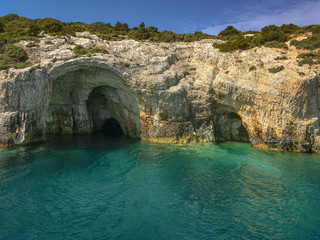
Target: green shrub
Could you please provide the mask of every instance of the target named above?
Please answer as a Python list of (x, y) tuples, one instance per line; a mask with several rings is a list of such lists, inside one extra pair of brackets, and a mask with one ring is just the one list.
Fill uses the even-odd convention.
[(285, 60), (289, 59), (285, 56), (279, 56), (274, 59), (276, 60)]
[(27, 31), (27, 34), (31, 36), (38, 36), (36, 35), (40, 34), (41, 30), (41, 27), (39, 25), (33, 24), (32, 24)]
[(320, 51), (318, 51), (316, 55), (317, 62), (320, 63)]
[(2, 55), (0, 56), (1, 60), (6, 62), (10, 64), (11, 63), (25, 62), (28, 58), (27, 54), (23, 48), (12, 45), (6, 45), (4, 48)]
[(280, 30), (280, 28), (278, 26), (274, 25), (270, 25), (266, 26), (261, 29), (261, 33), (265, 33), (276, 32)]
[(159, 36), (159, 40), (162, 42), (168, 42), (166, 43), (173, 42), (176, 40), (176, 36), (177, 34), (171, 31), (163, 31), (165, 32), (161, 32)]
[(6, 15), (0, 18), (1, 21), (5, 24), (16, 19), (19, 19), (19, 15), (15, 14), (9, 14), (7, 15)]
[(23, 63), (19, 63), (14, 67), (17, 69), (22, 69), (30, 66), (32, 64), (30, 62), (27, 62)]
[(231, 52), (238, 49), (243, 50), (247, 49), (251, 47), (251, 38), (244, 38), (241, 36), (237, 39), (233, 41), (230, 40), (224, 43), (218, 45), (220, 52)]
[(53, 33), (55, 34), (63, 31), (63, 24), (59, 21), (55, 19), (50, 18), (46, 18), (44, 19), (43, 20), (43, 30), (47, 33)]
[(5, 25), (0, 21), (0, 32), (1, 34), (4, 30)]
[(85, 55), (89, 53), (88, 49), (86, 49), (82, 46), (80, 45), (76, 45), (73, 49), (74, 54), (78, 57), (84, 55)]
[(300, 27), (294, 24), (290, 23), (291, 24), (284, 24), (280, 27), (283, 32), (287, 34), (292, 34), (301, 29)]
[(287, 44), (278, 42), (279, 41), (269, 41), (265, 43), (264, 44), (265, 47), (278, 48), (288, 49), (288, 48)]
[(105, 49), (97, 48), (91, 48), (87, 49), (80, 45), (76, 45), (73, 50), (73, 51), (77, 57), (80, 57), (81, 56), (90, 54), (91, 57), (91, 54), (96, 53), (101, 53), (106, 54), (110, 53)]
[(267, 70), (271, 73), (277, 73), (283, 70), (284, 70), (284, 66), (283, 65), (281, 66), (276, 67), (272, 68), (270, 68)]
[(320, 48), (320, 34), (312, 34), (314, 35), (310, 36), (306, 39), (300, 40), (302, 41), (292, 40), (290, 43), (291, 46), (295, 46), (298, 49), (304, 49), (313, 50), (319, 48)]
[(113, 27), (109, 24), (108, 24), (101, 22), (93, 22), (95, 23), (91, 23), (87, 28), (89, 32), (94, 33), (109, 33), (113, 32)]
[(51, 41), (45, 41), (45, 44), (50, 45), (55, 44)]
[(52, 61), (54, 64), (57, 60), (57, 58), (53, 58)]
[(129, 31), (129, 27), (127, 23), (122, 23), (118, 21), (117, 21), (114, 28), (116, 31), (122, 31), (127, 32)]
[(255, 66), (251, 66), (249, 69), (249, 71), (253, 71), (257, 69)]
[(312, 66), (314, 63), (312, 58), (311, 57), (307, 57), (305, 58), (298, 62), (300, 63), (297, 65), (302, 66), (304, 65), (307, 64), (310, 66)]
[(241, 35), (241, 32), (232, 26), (227, 26), (224, 30), (219, 33), (218, 36), (220, 39), (229, 40), (231, 37), (236, 35), (237, 36)]
[(304, 58), (311, 57), (315, 57), (315, 55), (311, 52), (307, 53), (301, 53), (295, 58)]
[(30, 74), (32, 72), (33, 72), (38, 69), (41, 69), (40, 65), (37, 65), (32, 67), (29, 69)]

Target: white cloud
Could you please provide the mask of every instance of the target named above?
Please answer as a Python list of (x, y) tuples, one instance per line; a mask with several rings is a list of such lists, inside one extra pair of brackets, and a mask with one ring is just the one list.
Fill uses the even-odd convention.
[(252, 16), (247, 13), (238, 14), (234, 13), (234, 17), (229, 19), (229, 20), (226, 24), (209, 26), (202, 30), (203, 32), (216, 35), (222, 30), (229, 25), (232, 25), (238, 29), (242, 31), (253, 30), (259, 30), (264, 26), (273, 24), (278, 25), (293, 23), (297, 25), (302, 26), (314, 24), (320, 24), (320, 1), (301, 1), (301, 3), (292, 7), (288, 6), (284, 9), (274, 10), (263, 9), (261, 12), (261, 5), (256, 7), (252, 6), (251, 7), (250, 11), (256, 11)]

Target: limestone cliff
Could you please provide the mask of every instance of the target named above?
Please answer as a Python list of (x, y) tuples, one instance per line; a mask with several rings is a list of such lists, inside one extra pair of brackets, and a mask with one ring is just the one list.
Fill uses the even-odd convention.
[[(46, 37), (41, 40), (39, 47), (27, 48), (31, 59), (41, 66), (37, 69), (12, 69), (7, 73), (3, 70), (0, 75), (0, 143), (5, 146), (44, 139), (46, 134), (63, 134), (86, 133), (100, 130), (106, 120), (112, 118), (118, 121), (124, 133), (130, 136), (152, 141), (173, 143), (180, 142), (247, 141), (258, 147), (273, 150), (284, 150), (308, 152), (320, 150), (319, 114), (320, 101), (319, 96), (319, 66), (298, 65), (296, 58), (299, 51), (291, 47), (287, 50), (273, 49), (264, 47), (230, 53), (222, 53), (212, 45), (217, 40), (206, 40), (190, 43), (161, 43), (139, 42), (133, 40), (115, 41), (104, 41), (93, 35), (82, 33), (70, 39)], [(96, 47), (106, 49), (108, 53), (96, 53), (89, 57), (76, 58), (68, 41), (87, 47)], [(284, 65), (284, 70), (272, 74), (268, 69)], [(20, 42), (19, 45), (25, 47), (29, 42)], [(45, 44), (49, 39), (53, 44)]]

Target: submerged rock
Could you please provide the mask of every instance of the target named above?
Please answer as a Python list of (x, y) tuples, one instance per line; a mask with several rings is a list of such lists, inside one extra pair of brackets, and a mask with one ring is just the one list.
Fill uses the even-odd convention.
[[(29, 51), (30, 59), (38, 61), (39, 69), (10, 69), (9, 73), (2, 71), (0, 75), (0, 141), (3, 146), (41, 140), (49, 133), (60, 134), (76, 134), (93, 132), (102, 129), (107, 119), (113, 119), (118, 122), (124, 134), (151, 141), (172, 143), (185, 142), (244, 141), (264, 149), (309, 152), (316, 152), (320, 151), (319, 114), (320, 105), (319, 92), (319, 65), (309, 66), (299, 66), (295, 57), (300, 52), (292, 47), (287, 50), (274, 49), (264, 47), (230, 53), (222, 53), (212, 46), (215, 40), (206, 40), (190, 43), (162, 43), (138, 42), (133, 40), (115, 41), (102, 41), (98, 37), (79, 34), (71, 40), (86, 46), (106, 49), (108, 53), (96, 53), (89, 57), (76, 58), (71, 50), (73, 46), (63, 39), (52, 39), (53, 44), (49, 47), (43, 44), (49, 37), (42, 39), (37, 51)], [(283, 70), (272, 74), (268, 69), (283, 66)]]

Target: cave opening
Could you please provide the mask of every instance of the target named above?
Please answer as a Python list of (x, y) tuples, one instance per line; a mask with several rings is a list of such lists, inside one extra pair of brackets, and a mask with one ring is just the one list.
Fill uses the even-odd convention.
[(107, 136), (116, 138), (119, 137), (123, 136), (124, 134), (120, 125), (118, 121), (113, 118), (110, 118), (105, 121), (101, 129), (101, 132), (105, 134)]
[(227, 141), (236, 142), (250, 142), (249, 139), (249, 135), (247, 130), (244, 126), (242, 122), (241, 117), (236, 113), (234, 109), (225, 105), (220, 104), (216, 107), (215, 111), (214, 120), (214, 133), (216, 141), (217, 142), (223, 142)]
[(139, 138), (141, 130), (140, 115), (139, 106), (135, 95), (125, 84), (122, 78), (109, 69), (99, 68), (78, 67), (79, 68), (65, 73), (53, 79), (52, 84), (52, 90), (49, 105), (46, 114), (46, 134), (84, 134), (97, 132), (101, 132), (107, 135), (115, 137), (123, 135), (129, 136), (132, 138)]

